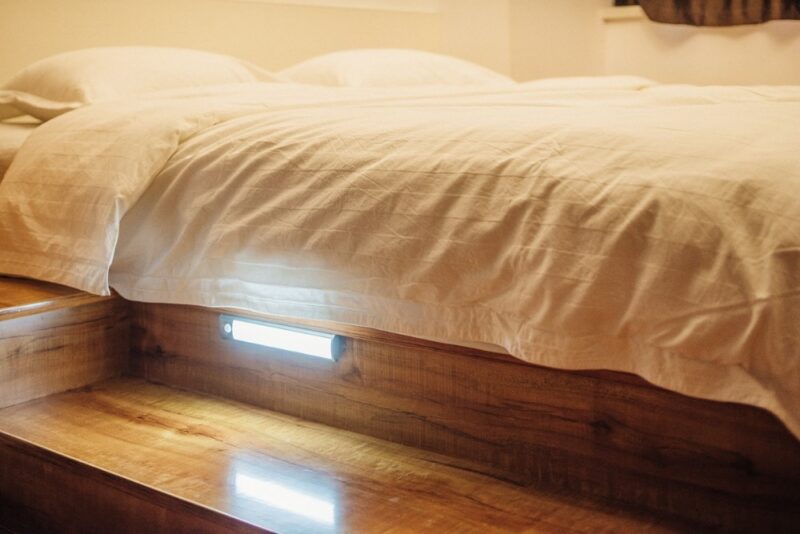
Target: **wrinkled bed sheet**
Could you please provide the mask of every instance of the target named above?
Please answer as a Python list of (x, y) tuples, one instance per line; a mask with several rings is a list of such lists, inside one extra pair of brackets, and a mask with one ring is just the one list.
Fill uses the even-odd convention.
[(0, 272), (30, 276), (104, 294), (112, 288), (132, 300), (240, 308), (289, 317), (328, 320), (421, 337), (493, 344), (528, 362), (567, 369), (607, 369), (635, 373), (658, 385), (693, 396), (760, 406), (774, 412), (796, 436), (800, 431), (800, 88), (664, 86), (633, 78), (544, 81), (482, 92), (471, 89), (362, 90), (262, 84), (168, 93), (92, 106), (66, 114), (39, 127), (23, 145), (0, 187)]
[(28, 121), (16, 120), (17, 121), (0, 122), (0, 179), (1, 181), (17, 152), (27, 138), (39, 123), (32, 120)]

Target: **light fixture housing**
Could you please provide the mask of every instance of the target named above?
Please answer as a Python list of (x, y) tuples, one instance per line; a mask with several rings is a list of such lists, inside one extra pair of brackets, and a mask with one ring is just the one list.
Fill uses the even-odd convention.
[(220, 329), (222, 338), (325, 359), (337, 362), (344, 348), (344, 337), (335, 334), (309, 329), (262, 321), (237, 316), (222, 314), (220, 318)]

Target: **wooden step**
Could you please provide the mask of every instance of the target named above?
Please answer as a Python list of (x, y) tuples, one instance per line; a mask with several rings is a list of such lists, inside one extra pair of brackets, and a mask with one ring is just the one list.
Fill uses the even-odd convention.
[(80, 390), (59, 394), (0, 410), (0, 503), (0, 524), (46, 531), (102, 531), (129, 532), (201, 531), (350, 532), (672, 532), (680, 527), (645, 515), (634, 515), (578, 498), (532, 491), (474, 471), (472, 464), (233, 402), (156, 385), (137, 379), (116, 379)]
[(122, 374), (128, 365), (130, 345), (130, 315), (128, 303), (117, 297), (100, 297), (61, 286), (17, 278), (0, 277), (0, 408), (59, 392), (79, 387)]
[(5, 320), (26, 315), (44, 313), (48, 311), (90, 303), (108, 301), (111, 297), (102, 297), (93, 295), (71, 288), (39, 281), (19, 278), (0, 276), (0, 319)]

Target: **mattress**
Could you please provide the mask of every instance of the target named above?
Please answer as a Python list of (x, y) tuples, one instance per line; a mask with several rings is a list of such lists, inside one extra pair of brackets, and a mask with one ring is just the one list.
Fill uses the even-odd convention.
[(39, 123), (32, 120), (18, 120), (14, 121), (0, 122), (0, 180), (3, 177), (15, 155), (25, 140), (32, 132)]
[(131, 300), (239, 308), (281, 316), (356, 325), (418, 337), (495, 344), (524, 361), (565, 369), (606, 369), (634, 373), (662, 387), (701, 398), (744, 403), (769, 409), (800, 437), (800, 181), (796, 142), (800, 117), (800, 87), (667, 87), (639, 79), (612, 79), (542, 82), (492, 89), (345, 90), (274, 84), (177, 93), (89, 106), (44, 124), (28, 139), (0, 187), (0, 272), (26, 275), (104, 294), (112, 287)]

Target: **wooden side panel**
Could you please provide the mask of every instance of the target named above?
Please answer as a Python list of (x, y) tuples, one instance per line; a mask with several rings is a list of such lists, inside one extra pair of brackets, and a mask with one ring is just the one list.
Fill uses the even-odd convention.
[(113, 532), (118, 534), (149, 532), (267, 532), (235, 519), (187, 502), (47, 450), (0, 432), (0, 524), (16, 532), (56, 533), (61, 532)]
[(130, 324), (128, 303), (118, 298), (102, 298), (89, 296), (87, 300), (71, 301), (71, 305), (30, 313), (0, 315), (0, 408), (85, 385), (121, 374), (127, 369), (130, 341)]
[(716, 526), (743, 529), (789, 530), (800, 525), (800, 443), (770, 414), (751, 407), (697, 400), (656, 388), (631, 375), (606, 372), (566, 372), (529, 365), (506, 357), (434, 344), (427, 346), (391, 335), (390, 340), (349, 339), (341, 361), (333, 363), (221, 340), (218, 331), (218, 313), (209, 310), (170, 305), (135, 305), (133, 371), (150, 380), (236, 399), (302, 418), (477, 462), (484, 471), (524, 484), (539, 484), (582, 492)]

